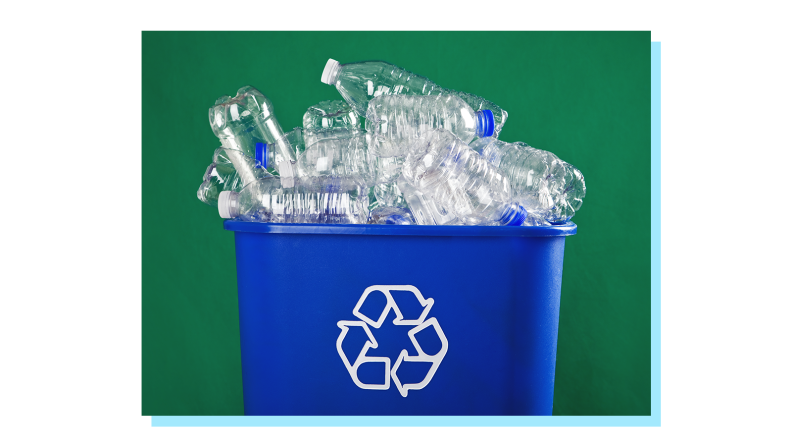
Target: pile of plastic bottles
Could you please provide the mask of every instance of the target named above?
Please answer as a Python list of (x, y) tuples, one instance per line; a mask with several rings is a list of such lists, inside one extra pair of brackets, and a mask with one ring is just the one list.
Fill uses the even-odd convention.
[(582, 172), (550, 153), (519, 142), (509, 143), (496, 139), (509, 115), (497, 105), (481, 97), (443, 88), (427, 79), (386, 62), (376, 61), (341, 64), (331, 58), (323, 70), (321, 82), (335, 86), (344, 100), (323, 101), (309, 108), (303, 116), (303, 125), (284, 134), (269, 99), (250, 85), (239, 89), (235, 97), (221, 96), (209, 110), (210, 126), (221, 142), (197, 192), (199, 200), (218, 209), (221, 217), (247, 221), (281, 223), (465, 225), (535, 226), (566, 223), (581, 206), (586, 191)]

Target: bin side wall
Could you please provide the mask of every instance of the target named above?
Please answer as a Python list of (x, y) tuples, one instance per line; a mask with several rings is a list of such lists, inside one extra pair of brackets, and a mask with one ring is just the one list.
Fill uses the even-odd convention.
[[(236, 246), (245, 409), (247, 415), (552, 415), (552, 405), (564, 237), (434, 237), (236, 233)], [(401, 395), (392, 379), (385, 390), (360, 389), (353, 381), (338, 352), (339, 321), (360, 321), (352, 312), (366, 288), (376, 285), (412, 285), (434, 302), (425, 318), (435, 317), (447, 341), (447, 351), (427, 386)], [(411, 356), (418, 355), (406, 332), (413, 327), (393, 325), (395, 313), (391, 308), (380, 328), (369, 327), (379, 346), (366, 352), (367, 357), (389, 358), (392, 367), (403, 348)], [(352, 326), (341, 346), (352, 364), (368, 338), (361, 327)], [(357, 376), (365, 383), (385, 385), (385, 362), (362, 365)], [(397, 371), (402, 382), (420, 382), (428, 371), (429, 363), (403, 363)], [(436, 353), (443, 343), (431, 326), (415, 336), (428, 355)], [(405, 319), (417, 318), (422, 306), (399, 292), (393, 296)], [(386, 298), (375, 291), (360, 310), (374, 320), (381, 314)]]

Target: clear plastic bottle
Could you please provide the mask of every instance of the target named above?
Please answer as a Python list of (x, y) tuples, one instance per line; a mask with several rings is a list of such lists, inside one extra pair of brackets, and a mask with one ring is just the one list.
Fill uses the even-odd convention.
[(355, 136), (347, 137), (340, 133), (332, 137), (321, 135), (325, 139), (320, 139), (309, 146), (302, 153), (296, 166), (297, 176), (344, 175), (356, 174), (360, 176), (371, 186), (378, 184), (394, 182), (400, 173), (404, 157), (378, 157), (369, 151), (365, 132), (358, 131), (350, 134)]
[[(203, 181), (199, 187), (197, 193), (199, 200), (210, 206), (217, 206), (219, 194), (224, 191), (238, 191), (248, 184), (260, 178), (273, 177), (270, 173), (260, 167), (256, 161), (235, 150), (221, 147), (216, 150), (212, 162), (208, 167), (203, 177)], [(254, 177), (240, 177), (231, 159), (241, 160), (247, 167), (242, 172), (252, 172)]]
[[(399, 177), (404, 160), (404, 156), (378, 156), (369, 150), (369, 159), (376, 176), (375, 184), (394, 183), (398, 177)], [(369, 141), (367, 137), (365, 141)]]
[[(217, 99), (214, 106), (209, 109), (209, 120), (213, 131), (220, 140), (223, 147), (238, 150), (249, 156), (254, 156), (257, 143), (275, 144), (283, 160), (277, 167), (278, 172), (284, 182), (284, 186), (289, 187), (294, 173), (291, 163), (296, 162), (296, 154), (287, 139), (283, 138), (284, 134), (279, 123), (275, 117), (271, 101), (256, 89), (251, 86), (246, 86), (239, 89), (235, 97), (223, 96)], [(246, 167), (234, 164), (240, 175), (246, 175), (242, 171)]]
[(396, 181), (385, 183), (378, 184), (372, 187), (372, 190), (377, 202), (382, 206), (391, 207), (407, 208), (409, 206)]
[(462, 141), (446, 130), (438, 129), (426, 134), (424, 139), (416, 141), (415, 147), (411, 148), (402, 169), (402, 176), (420, 191), (432, 196), (436, 202), (449, 209), (467, 225), (504, 225), (513, 226), (522, 225), (528, 214), (527, 210), (512, 198), (511, 189), (508, 179), (500, 170), (485, 160)]
[(385, 95), (403, 94), (408, 95), (457, 95), (476, 111), (487, 109), (493, 111), (495, 126), (493, 135), (497, 137), (508, 117), (508, 113), (497, 105), (485, 99), (475, 95), (442, 88), (433, 82), (426, 78), (384, 61), (369, 61), (341, 64), (333, 59), (329, 59), (322, 73), (321, 81), (329, 85), (334, 85), (347, 103), (361, 116), (365, 116), (369, 101), (375, 97)]
[(197, 193), (198, 199), (209, 206), (216, 206), (219, 194), (224, 191), (229, 190), (239, 190), (242, 188), (240, 179), (232, 165), (231, 169), (213, 163), (208, 166), (203, 178), (203, 181), (199, 187)]
[(415, 224), (412, 215), (408, 209), (400, 207), (385, 206), (381, 206), (372, 210), (368, 220), (368, 224), (393, 225), (411, 225)]
[(370, 186), (375, 185), (377, 181), (375, 169), (368, 152), (365, 135), (360, 135), (350, 138), (326, 139), (313, 144), (304, 151), (296, 165), (297, 175), (301, 177), (306, 177), (328, 175), (342, 176), (347, 175), (358, 175)]
[(492, 135), (493, 127), (492, 113), (488, 110), (474, 112), (472, 108), (456, 96), (423, 96), (393, 95), (374, 98), (369, 102), (365, 126), (369, 139), (370, 150), (378, 156), (404, 156), (412, 141), (421, 138), (422, 134), (434, 129), (446, 129), (467, 144), (476, 137), (484, 138)]
[(437, 203), (431, 195), (420, 190), (415, 187), (401, 175), (397, 180), (397, 185), (403, 196), (415, 220), (418, 225), (455, 225), (462, 223), (453, 212), (441, 204)]
[(227, 191), (221, 193), (218, 202), (218, 210), (221, 218), (237, 218), (243, 221), (282, 223), (362, 224), (366, 223), (369, 212), (367, 190), (364, 182), (357, 176), (339, 177), (326, 176), (318, 177), (297, 178), (293, 187), (283, 188), (277, 178), (266, 178), (258, 180), (248, 185), (239, 192)]
[[(296, 127), (289, 132), (285, 133), (283, 137), (290, 146), (294, 148), (298, 161), (308, 146), (317, 142), (328, 139), (349, 138), (364, 134), (366, 133), (358, 128), (343, 128), (343, 127), (324, 129), (307, 129), (300, 127)], [(256, 154), (257, 160), (262, 161), (267, 157), (279, 157), (279, 152), (272, 149), (270, 144), (266, 144), (261, 147), (261, 154)]]
[(584, 177), (578, 169), (550, 152), (534, 148), (522, 142), (509, 143), (490, 138), (484, 138), (474, 142), (470, 147), (490, 163), (499, 168), (509, 180), (513, 196), (525, 207), (533, 212), (542, 215), (551, 224), (563, 224), (570, 220), (580, 208), (586, 192)]
[(354, 128), (361, 128), (361, 118), (352, 108), (349, 104), (342, 100), (328, 100), (309, 107), (303, 117), (303, 128), (307, 129)]
[(522, 225), (523, 226), (550, 226), (551, 224), (546, 220), (545, 215), (541, 214), (528, 210), (526, 218)]

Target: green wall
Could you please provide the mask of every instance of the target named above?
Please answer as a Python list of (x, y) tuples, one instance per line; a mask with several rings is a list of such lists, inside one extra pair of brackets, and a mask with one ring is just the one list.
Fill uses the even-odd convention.
[(579, 234), (567, 239), (561, 305), (554, 407), (555, 415), (645, 415), (650, 413), (650, 32), (143, 32), (143, 46), (143, 190), (143, 323), (143, 415), (237, 415), (243, 413), (233, 234), (224, 230), (216, 210), (196, 200), (196, 189), (218, 143), (209, 126), (207, 112), (215, 99), (250, 83), (271, 98), (284, 131), (301, 125), (303, 112), (318, 101), (341, 98), (336, 89), (318, 81), (328, 57), (345, 62), (379, 59), (395, 63), (449, 88), (472, 92), (496, 102), (510, 113), (500, 138), (552, 151), (584, 172), (588, 194), (575, 220)]

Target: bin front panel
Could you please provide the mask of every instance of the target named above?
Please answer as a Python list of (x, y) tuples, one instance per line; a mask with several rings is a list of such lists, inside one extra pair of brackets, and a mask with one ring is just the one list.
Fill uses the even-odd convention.
[(552, 415), (552, 405), (564, 237), (449, 237), (303, 234), (235, 232), (245, 413), (249, 415)]

